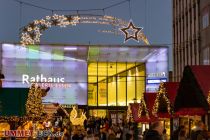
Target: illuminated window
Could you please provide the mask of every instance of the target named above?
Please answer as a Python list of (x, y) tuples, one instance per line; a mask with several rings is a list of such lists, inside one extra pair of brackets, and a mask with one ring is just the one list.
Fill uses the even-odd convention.
[(210, 63), (210, 56), (209, 47), (204, 49), (203, 50), (203, 64), (205, 65), (209, 65)]
[[(125, 106), (129, 103), (132, 103), (134, 98), (138, 99), (139, 101), (142, 96), (142, 94), (145, 90), (145, 65), (143, 64), (132, 63), (112, 62), (93, 62), (88, 64), (88, 80), (89, 84), (88, 93), (88, 105), (109, 106)], [(94, 91), (93, 88), (93, 82), (94, 84)]]
[(104, 80), (98, 82), (98, 105), (101, 106), (106, 106), (107, 104), (107, 86), (106, 77), (103, 77)]
[(203, 29), (209, 26), (209, 13), (207, 12), (203, 15), (202, 20), (202, 25)]

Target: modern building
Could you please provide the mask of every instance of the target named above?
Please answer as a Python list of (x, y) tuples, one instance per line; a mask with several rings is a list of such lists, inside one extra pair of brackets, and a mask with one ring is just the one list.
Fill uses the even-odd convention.
[(174, 63), (173, 80), (176, 81), (180, 81), (181, 79), (184, 68), (184, 66), (189, 65), (196, 65), (200, 64), (200, 12), (200, 4), (202, 0), (173, 0), (173, 49)]
[(210, 15), (210, 1), (208, 0), (202, 0), (200, 1), (201, 17), (201, 32), (200, 30), (201, 36), (201, 64), (206, 65), (210, 65), (210, 38), (209, 40), (210, 36), (210, 21), (209, 23)]
[(182, 73), (184, 69), (184, 66), (189, 65), (209, 65), (210, 63), (210, 42), (209, 38), (210, 34), (210, 26), (209, 22), (210, 14), (210, 1), (208, 0), (187, 0), (183, 1), (177, 0), (173, 0), (173, 47), (174, 65), (173, 80), (176, 81), (180, 81), (182, 76)]
[(117, 112), (121, 112), (121, 115), (126, 112), (128, 103), (133, 103), (135, 99), (139, 102), (144, 92), (156, 92), (161, 81), (168, 81), (168, 47), (164, 46), (142, 46), (100, 45), (70, 45), (66, 46), (62, 45), (38, 45), (23, 47), (13, 44), (1, 44), (1, 68), (5, 78), (2, 84), (3, 88), (10, 87), (29, 87), (31, 82), (40, 82), (41, 86), (47, 87), (50, 86), (51, 88), (46, 97), (43, 98), (43, 103), (58, 103), (64, 106), (78, 105), (79, 108), (86, 109), (91, 116), (106, 116), (112, 113), (114, 118)]

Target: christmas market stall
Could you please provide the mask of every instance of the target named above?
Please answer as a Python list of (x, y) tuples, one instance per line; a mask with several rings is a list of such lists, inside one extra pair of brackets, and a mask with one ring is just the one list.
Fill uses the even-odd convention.
[[(175, 100), (174, 109), (177, 115), (179, 115), (180, 121), (179, 119), (180, 125), (184, 125), (189, 127), (189, 131), (190, 133), (190, 129), (194, 126), (194, 124), (197, 120), (201, 120), (210, 126), (210, 121), (206, 120), (210, 120), (209, 113), (207, 116), (208, 110), (209, 112), (210, 94), (210, 83), (209, 85), (210, 77), (210, 66), (207, 66), (202, 65), (198, 66), (186, 66), (184, 69), (183, 76), (180, 83), (177, 95)], [(209, 126), (208, 129), (210, 128)]]
[(175, 99), (177, 92), (177, 88), (178, 90), (179, 83), (175, 82), (166, 82), (164, 83), (160, 83), (159, 89), (156, 97), (154, 105), (152, 109), (152, 114), (164, 123), (164, 127), (166, 130), (168, 136), (170, 136), (170, 135), (173, 130), (173, 117), (175, 117), (174, 110), (173, 108)]
[(131, 121), (138, 123), (139, 123), (140, 127), (142, 128), (142, 132), (149, 128), (149, 123), (150, 123), (157, 120), (157, 118), (153, 116), (151, 111), (154, 104), (155, 99), (156, 95), (156, 93), (144, 93), (142, 99), (141, 97), (140, 103), (130, 103), (128, 109), (128, 120)]

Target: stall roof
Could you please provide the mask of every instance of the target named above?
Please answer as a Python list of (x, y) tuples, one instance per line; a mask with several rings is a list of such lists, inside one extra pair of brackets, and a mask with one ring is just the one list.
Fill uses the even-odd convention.
[(165, 82), (164, 85), (166, 89), (167, 94), (172, 105), (174, 105), (175, 100), (177, 93), (178, 88), (179, 86), (179, 82)]
[[(176, 96), (179, 85), (179, 83), (177, 82), (166, 82), (164, 83), (163, 84), (164, 88), (165, 86), (166, 95), (167, 99), (168, 98), (170, 102), (170, 106), (173, 107), (174, 105), (174, 103)], [(172, 117), (172, 115), (168, 113), (168, 111), (164, 112), (158, 112), (157, 114), (159, 118), (168, 118)], [(160, 102), (159, 105), (162, 106), (162, 102)], [(157, 99), (157, 96), (156, 97)], [(173, 108), (172, 109), (173, 111)]]
[(196, 79), (196, 80), (198, 83), (203, 93), (206, 98), (208, 97), (208, 93), (210, 90), (210, 83), (209, 85), (210, 77), (210, 65), (200, 65), (198, 66), (190, 66), (191, 69)]
[(156, 119), (154, 115), (152, 115), (152, 111), (155, 101), (155, 100), (157, 93), (144, 93), (145, 100), (147, 107), (149, 111), (149, 115), (151, 120), (154, 121), (157, 119), (157, 117)]
[(208, 111), (209, 107), (207, 100), (209, 89), (210, 91), (210, 83), (209, 85), (210, 77), (210, 66), (205, 65), (201, 65), (197, 66), (186, 66), (184, 69), (183, 76), (180, 83), (177, 95), (175, 101), (174, 108), (177, 113), (177, 114), (194, 115), (202, 115)]
[(145, 116), (143, 116), (140, 118), (139, 119), (138, 114), (140, 103), (134, 103), (130, 104), (133, 117), (134, 121), (137, 122), (147, 123), (157, 120), (157, 118), (156, 118), (152, 115), (152, 111), (151, 113), (153, 107), (156, 95), (156, 93), (144, 93), (144, 95), (146, 106), (148, 110), (149, 114), (149, 118)]
[(150, 115), (152, 115), (152, 111), (155, 101), (157, 93), (144, 93), (145, 100), (147, 107), (149, 110)]
[(176, 112), (177, 117), (178, 116), (196, 116), (194, 115), (200, 116), (204, 115), (208, 112), (202, 108), (182, 108), (180, 109)]
[(137, 122), (147, 123), (151, 121), (150, 118), (149, 118), (145, 116), (139, 117), (138, 114), (139, 109), (140, 105), (140, 103), (134, 103), (130, 104), (133, 117), (133, 119), (136, 123)]

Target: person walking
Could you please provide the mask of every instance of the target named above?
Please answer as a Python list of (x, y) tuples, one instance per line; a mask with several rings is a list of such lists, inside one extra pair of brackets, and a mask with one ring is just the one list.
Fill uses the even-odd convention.
[(150, 128), (145, 135), (143, 139), (146, 140), (163, 140), (162, 135), (163, 131), (164, 127), (163, 129), (163, 125), (159, 120), (158, 122), (154, 122), (151, 126)]
[(204, 130), (203, 132), (204, 124), (202, 121), (198, 121), (195, 123), (195, 127), (192, 129), (191, 134), (191, 140), (203, 140), (204, 138), (203, 134)]
[(187, 134), (185, 129), (181, 129), (183, 130), (180, 130), (178, 138), (178, 140), (187, 140)]

